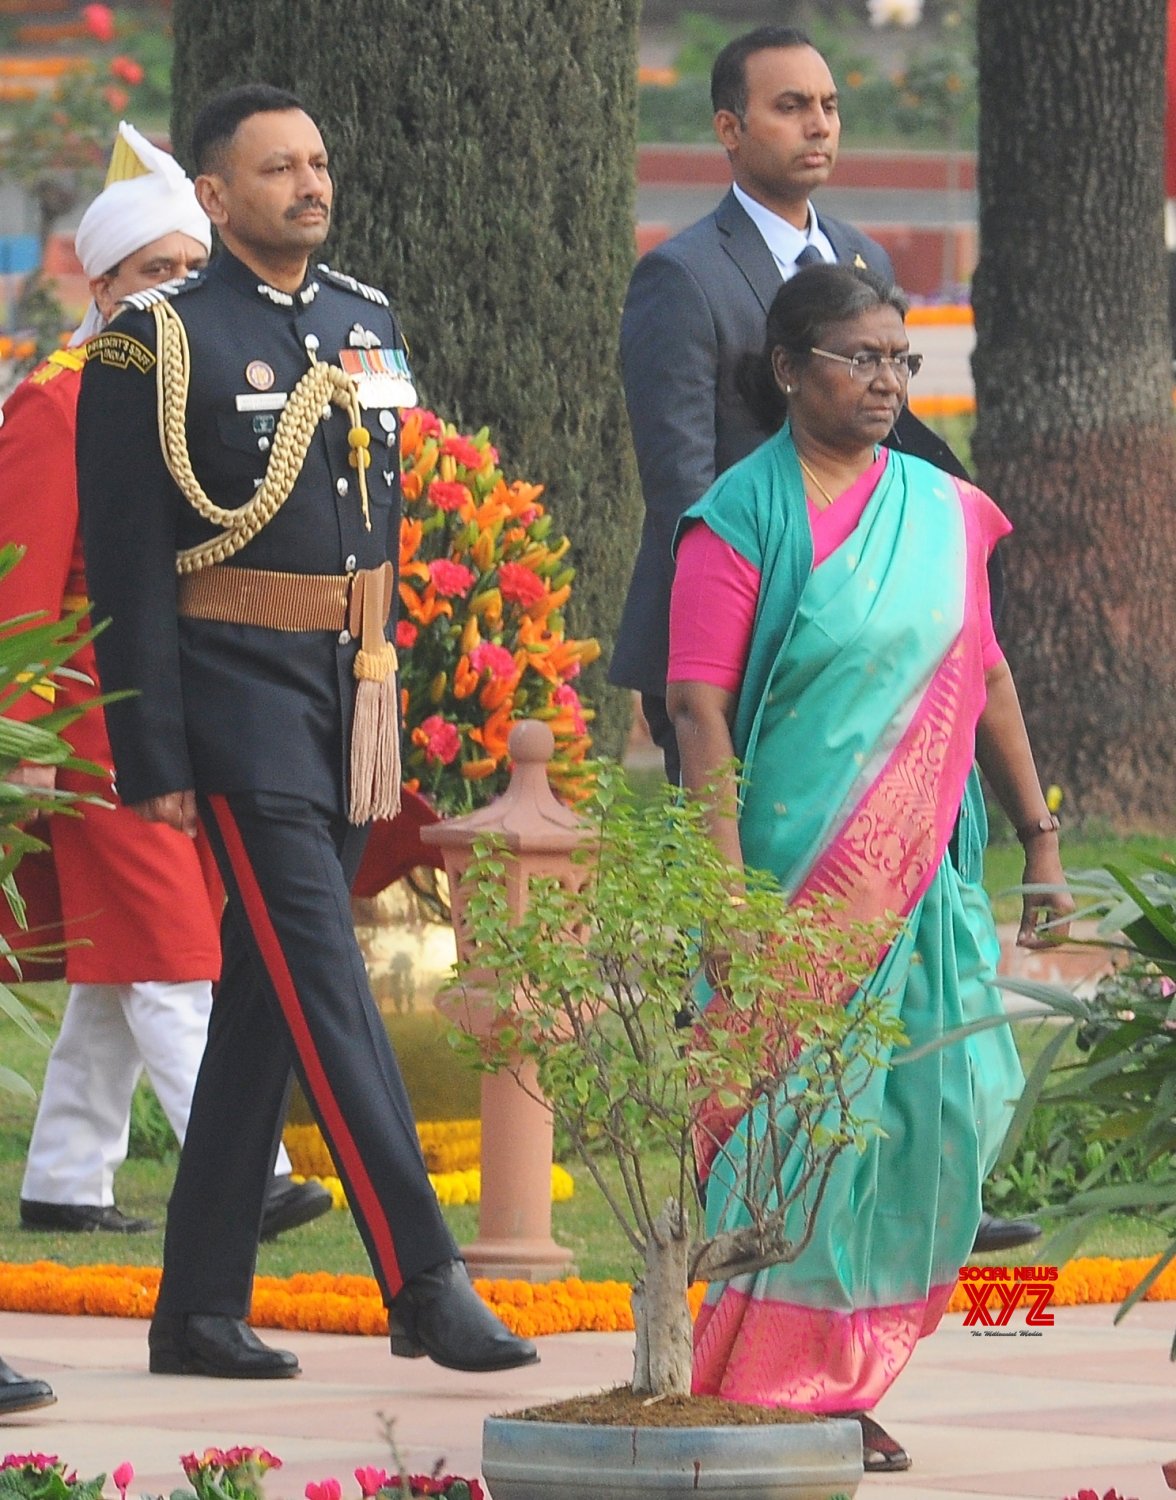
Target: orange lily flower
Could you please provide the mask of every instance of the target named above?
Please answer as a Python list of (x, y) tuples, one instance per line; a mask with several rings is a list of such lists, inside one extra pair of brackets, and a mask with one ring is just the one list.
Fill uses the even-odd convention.
[(460, 657), (454, 672), (453, 685), (455, 697), (461, 699), (469, 697), (478, 687), (480, 675), (470, 664), (468, 656), (464, 654)]
[(402, 473), (402, 492), (405, 502), (414, 502), (419, 499), (423, 489), (423, 482), (419, 473), (411, 470)]
[[(418, 623), (426, 626), (441, 616), (452, 618), (453, 608), (449, 601), (438, 597), (435, 587), (431, 582), (419, 602), (418, 611), (412, 615)], [(404, 585), (402, 585), (402, 598)]]
[(461, 765), (461, 775), (468, 780), (476, 780), (483, 779), (495, 773), (499, 764), (494, 758), (487, 757), (467, 761)]
[(496, 762), (505, 759), (508, 754), (508, 737), (514, 722), (509, 704), (504, 703), (493, 712), (480, 729), (476, 728), (470, 731), (469, 737), (483, 746), (489, 756), (495, 757)]

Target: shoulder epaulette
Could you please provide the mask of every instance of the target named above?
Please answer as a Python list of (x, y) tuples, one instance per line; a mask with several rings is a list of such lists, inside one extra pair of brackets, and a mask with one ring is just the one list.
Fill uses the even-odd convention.
[(85, 366), (86, 356), (82, 349), (64, 348), (52, 352), (43, 364), (36, 369), (30, 377), (31, 383), (41, 385), (46, 384), (65, 370), (79, 371)]
[(361, 282), (352, 277), (334, 270), (324, 264), (319, 264), (316, 268), (319, 273), (334, 284), (359, 295), (369, 301), (385, 307), (389, 305), (388, 297), (379, 289)]
[(158, 303), (192, 290), (203, 283), (203, 276), (198, 272), (187, 276), (174, 279), (143, 291), (131, 293), (121, 299), (120, 305), (146, 311)]

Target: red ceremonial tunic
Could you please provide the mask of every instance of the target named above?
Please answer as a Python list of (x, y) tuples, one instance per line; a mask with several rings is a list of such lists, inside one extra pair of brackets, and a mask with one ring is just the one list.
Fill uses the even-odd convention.
[[(29, 924), (42, 942), (60, 928), (71, 945), (65, 954), (65, 975), (71, 982), (119, 984), (217, 979), (220, 968), (219, 923), (224, 893), (202, 833), (196, 840), (119, 807), (81, 809), (81, 817), (56, 816), (46, 821), (45, 834), (52, 846), (52, 870), (44, 859), (18, 871), (17, 884), (29, 905)], [(25, 546), (25, 557), (0, 585), (0, 621), (35, 611), (56, 619), (86, 603), (75, 472), (76, 412), (84, 355), (64, 349), (51, 356), (15, 389), (5, 404), (0, 429), (0, 542)], [(113, 762), (102, 709), (84, 713), (65, 733), (78, 755), (105, 767), (104, 779), (59, 770), (58, 786), (72, 791), (99, 792), (112, 800)], [(94, 650), (88, 643), (68, 663), (92, 681), (59, 678), (54, 703), (59, 707), (89, 700), (98, 692)], [(29, 691), (12, 706), (10, 716), (29, 720), (49, 711), (51, 704)], [(29, 965), (25, 978), (47, 977), (46, 969)], [(6, 908), (2, 925), (11, 934)]]

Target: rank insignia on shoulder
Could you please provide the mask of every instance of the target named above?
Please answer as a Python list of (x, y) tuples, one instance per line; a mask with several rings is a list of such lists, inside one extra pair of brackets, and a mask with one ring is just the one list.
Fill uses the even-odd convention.
[(156, 354), (137, 339), (120, 331), (106, 331), (95, 336), (86, 343), (85, 350), (87, 361), (96, 359), (102, 364), (121, 369), (133, 368), (141, 373), (148, 373), (156, 364)]
[(38, 385), (44, 385), (61, 374), (63, 370), (79, 371), (83, 368), (87, 357), (85, 351), (79, 348), (68, 348), (53, 351), (41, 366), (36, 369), (30, 377), (30, 383)]
[(335, 271), (325, 264), (319, 264), (316, 268), (326, 279), (336, 285), (353, 292), (378, 305), (386, 307), (389, 305), (387, 296), (379, 289), (361, 282), (343, 273)]
[(129, 294), (120, 300), (122, 306), (130, 307), (142, 311), (148, 310), (156, 304), (168, 300), (179, 291), (191, 289), (197, 278), (185, 276), (171, 280), (145, 290)]
[(361, 406), (366, 409), (404, 408), (416, 405), (417, 395), (404, 350), (387, 348), (348, 348), (340, 351), (339, 360), (342, 369), (355, 379)]

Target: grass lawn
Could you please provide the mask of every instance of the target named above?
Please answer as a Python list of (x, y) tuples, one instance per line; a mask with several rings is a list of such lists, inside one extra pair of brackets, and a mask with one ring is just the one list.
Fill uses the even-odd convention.
[[(0, 1092), (0, 1259), (19, 1262), (47, 1259), (73, 1265), (105, 1263), (160, 1264), (162, 1253), (162, 1228), (175, 1162), (131, 1158), (118, 1176), (118, 1198), (125, 1212), (157, 1220), (155, 1232), (124, 1239), (104, 1234), (74, 1235), (29, 1232), (20, 1228), (18, 1206), (24, 1154), (35, 1111), (34, 1102)], [(553, 1206), (554, 1237), (573, 1251), (578, 1270), (585, 1278), (632, 1280), (638, 1259), (613, 1221), (604, 1200), (582, 1165), (569, 1163), (577, 1184), (573, 1200)], [(284, 1277), (298, 1271), (367, 1272), (367, 1260), (350, 1214), (337, 1211), (260, 1249), (259, 1273)], [(1167, 1241), (1163, 1231), (1135, 1218), (1116, 1218), (1090, 1237), (1082, 1253), (1123, 1257), (1156, 1253)], [(45, 1051), (5, 1023), (3, 1060), (39, 1085), (44, 1069)], [(444, 1210), (459, 1244), (470, 1243), (477, 1231), (477, 1208), (464, 1205)], [(37, 989), (50, 1017), (61, 1010), (63, 987), (42, 986)], [(657, 1196), (669, 1193), (673, 1182), (672, 1164), (667, 1160), (655, 1170)], [(1032, 1054), (1040, 1042), (1040, 1025), (1021, 1028), (1025, 1053)], [(998, 1257), (1005, 1263), (1019, 1258), (1013, 1255)]]

